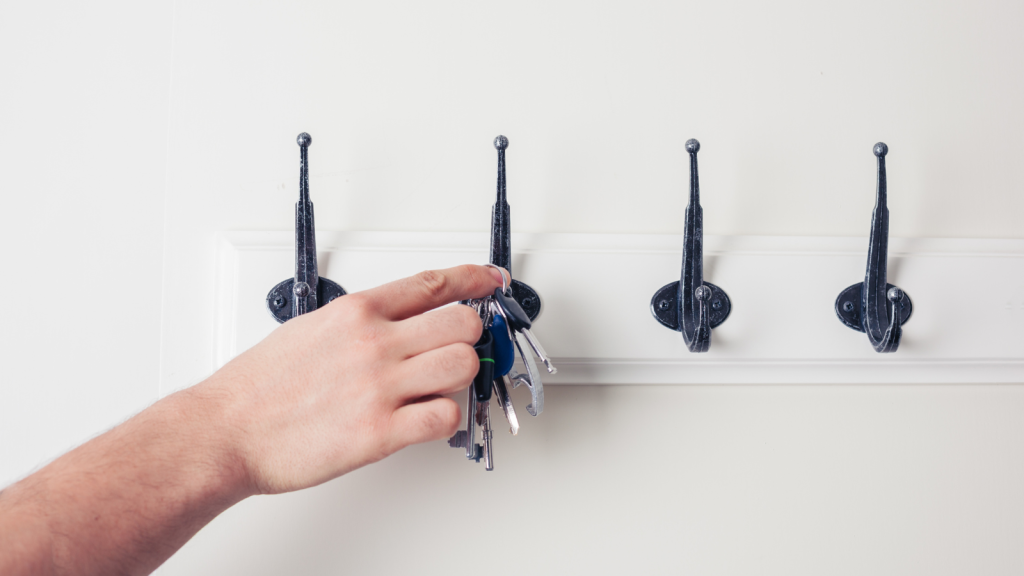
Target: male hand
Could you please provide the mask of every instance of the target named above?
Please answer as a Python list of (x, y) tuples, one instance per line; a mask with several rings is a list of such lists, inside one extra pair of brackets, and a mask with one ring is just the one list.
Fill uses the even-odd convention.
[(285, 492), (316, 485), (386, 456), (410, 444), (449, 437), (461, 421), (459, 405), (441, 395), (467, 388), (480, 365), (473, 346), (482, 332), (481, 320), (469, 306), (454, 306), (428, 312), (452, 301), (483, 297), (502, 284), (499, 271), (481, 266), (463, 266), (419, 275), (345, 297), (288, 322), (204, 382), (164, 398), (121, 425), (62, 456), (33, 475), (0, 492), (0, 574), (39, 575), (145, 574), (155, 569), (216, 515), (252, 494)]
[(482, 334), (480, 317), (468, 306), (451, 306), (427, 312), (457, 300), (484, 297), (502, 284), (500, 272), (492, 268), (468, 265), (444, 270), (426, 272), (370, 290), (344, 296), (311, 313), (290, 320), (257, 345), (232, 361), (210, 379), (194, 388), (193, 393), (219, 400), (224, 407), (225, 423), (233, 433), (236, 453), (255, 493), (279, 493), (313, 486), (385, 457), (411, 444), (445, 438), (453, 435), (461, 420), (459, 404), (442, 396), (468, 387), (477, 372), (480, 361), (472, 347)]

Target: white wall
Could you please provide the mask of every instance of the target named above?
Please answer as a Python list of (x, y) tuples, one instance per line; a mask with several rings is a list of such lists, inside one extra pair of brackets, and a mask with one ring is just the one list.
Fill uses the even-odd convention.
[[(311, 132), (312, 193), (321, 230), (486, 230), (494, 186), (494, 135), (508, 135), (510, 203), (517, 232), (680, 232), (685, 186), (684, 140), (700, 138), (702, 197), (708, 234), (867, 235), (874, 184), (873, 142), (888, 142), (892, 235), (1024, 238), (1024, 114), (1023, 5), (1013, 2), (543, 3), (254, 3), (181, 1), (159, 4), (5, 6), (0, 21), (0, 181), (5, 185), (3, 294), (9, 310), (3, 332), (0, 419), (0, 479), (13, 479), (162, 394), (202, 379), (212, 366), (213, 235), (220, 230), (289, 229), (296, 190), (297, 132)], [(845, 573), (1013, 574), (1022, 571), (1024, 390), (1017, 386), (609, 387), (551, 388), (543, 417), (525, 421), (520, 438), (499, 437), (494, 474), (465, 463), (441, 443), (422, 446), (307, 493), (248, 501), (212, 523), (162, 569), (163, 574), (467, 573), (477, 567), (500, 573), (647, 572), (806, 574)], [(132, 279), (112, 284), (123, 269)]]
[(0, 228), (0, 301), (5, 302), (0, 339), (0, 485), (5, 485), (88, 438), (116, 424), (158, 398), (162, 249), (172, 11), (170, 2), (5, 2), (0, 9)]

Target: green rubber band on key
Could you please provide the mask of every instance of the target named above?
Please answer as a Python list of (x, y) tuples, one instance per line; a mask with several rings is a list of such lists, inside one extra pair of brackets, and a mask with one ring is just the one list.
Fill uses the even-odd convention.
[(495, 360), (491, 358), (480, 358), (480, 361), (483, 362), (488, 362), (495, 363)]

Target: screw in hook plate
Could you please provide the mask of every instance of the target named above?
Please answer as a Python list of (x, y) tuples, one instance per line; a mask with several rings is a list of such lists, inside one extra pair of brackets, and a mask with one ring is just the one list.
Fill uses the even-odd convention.
[(722, 303), (720, 299), (716, 299), (712, 301), (711, 306), (713, 310), (720, 310), (722, 307)]
[(284, 297), (278, 296), (273, 301), (274, 306), (278, 309), (280, 309), (284, 307), (286, 303), (286, 301)]
[(670, 301), (666, 299), (659, 301), (658, 306), (659, 310), (668, 310), (670, 306)]
[(850, 301), (845, 301), (842, 306), (844, 311), (848, 312), (852, 312), (854, 309), (854, 304)]

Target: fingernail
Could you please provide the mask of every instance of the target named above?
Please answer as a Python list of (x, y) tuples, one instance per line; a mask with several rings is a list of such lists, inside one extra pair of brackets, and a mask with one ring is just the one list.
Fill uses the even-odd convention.
[[(504, 285), (505, 281), (505, 277), (503, 277), (502, 272), (495, 268), (491, 267), (487, 267), (488, 271), (490, 272), (492, 276), (500, 285)], [(507, 274), (507, 271), (504, 273)]]

